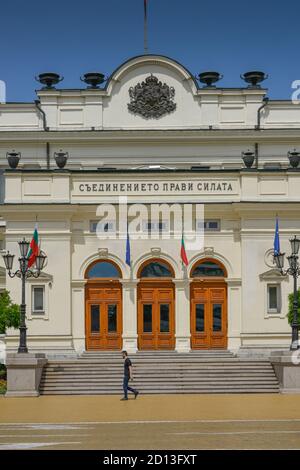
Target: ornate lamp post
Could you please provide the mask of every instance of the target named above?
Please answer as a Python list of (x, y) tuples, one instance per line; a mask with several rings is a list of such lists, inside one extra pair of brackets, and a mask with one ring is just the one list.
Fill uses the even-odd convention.
[(19, 264), (19, 269), (12, 273), (14, 258), (15, 255), (10, 254), (9, 251), (3, 257), (6, 268), (10, 277), (13, 278), (16, 276), (20, 278), (22, 282), (22, 297), (20, 309), (20, 337), (19, 344), (18, 353), (28, 353), (26, 333), (27, 332), (26, 321), (25, 285), (26, 280), (31, 277), (38, 278), (45, 264), (46, 256), (40, 253), (36, 258), (35, 265), (37, 269), (33, 270), (28, 267), (28, 254), (30, 243), (23, 238), (23, 240), (18, 242), (20, 251)]
[(299, 349), (298, 338), (298, 330), (299, 326), (298, 321), (298, 298), (297, 283), (297, 279), (300, 274), (300, 265), (298, 259), (298, 254), (300, 246), (300, 241), (295, 234), (294, 238), (290, 239), (292, 253), (287, 258), (289, 265), (288, 269), (284, 271), (284, 259), (285, 253), (279, 253), (274, 256), (274, 260), (278, 269), (279, 269), (282, 275), (288, 274), (292, 276), (294, 281), (293, 297), (293, 310), (292, 333), (292, 342), (289, 350), (295, 350)]

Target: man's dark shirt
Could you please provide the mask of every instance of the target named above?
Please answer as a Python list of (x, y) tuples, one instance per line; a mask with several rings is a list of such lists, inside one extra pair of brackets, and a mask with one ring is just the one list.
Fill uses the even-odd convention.
[(128, 378), (130, 377), (130, 373), (129, 368), (132, 364), (130, 359), (127, 357), (124, 362), (124, 375), (127, 379)]

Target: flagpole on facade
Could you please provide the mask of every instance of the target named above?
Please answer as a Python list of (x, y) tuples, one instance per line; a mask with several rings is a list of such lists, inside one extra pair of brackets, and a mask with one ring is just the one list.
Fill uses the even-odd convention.
[(147, 54), (148, 52), (148, 33), (147, 16), (147, 0), (144, 0), (144, 53)]
[(182, 211), (181, 226), (181, 245), (180, 254), (183, 267), (186, 271), (186, 269), (188, 265), (188, 260), (185, 248), (184, 235), (184, 220), (183, 213)]

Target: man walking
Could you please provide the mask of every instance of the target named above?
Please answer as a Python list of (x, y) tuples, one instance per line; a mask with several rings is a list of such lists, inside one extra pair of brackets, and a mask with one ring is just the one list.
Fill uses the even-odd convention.
[(124, 360), (124, 374), (123, 383), (124, 397), (120, 400), (125, 401), (123, 400), (128, 400), (128, 390), (135, 394), (135, 399), (136, 399), (139, 393), (138, 391), (128, 386), (129, 380), (133, 380), (132, 365), (131, 361), (128, 356), (127, 351), (122, 351), (122, 355)]

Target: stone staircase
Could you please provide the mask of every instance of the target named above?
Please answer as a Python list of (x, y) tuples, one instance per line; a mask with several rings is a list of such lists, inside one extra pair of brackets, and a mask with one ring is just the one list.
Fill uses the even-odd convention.
[[(222, 350), (210, 350), (208, 351), (197, 351), (181, 354), (171, 351), (146, 352), (141, 351), (131, 357), (134, 367), (134, 381), (131, 385), (143, 394), (198, 393), (279, 393), (278, 383), (272, 367), (269, 361), (265, 359), (251, 359), (235, 357), (231, 352)], [(76, 359), (54, 360), (49, 361), (43, 372), (40, 387), (40, 393), (44, 395), (77, 395), (122, 394), (123, 361), (120, 352), (85, 352), (82, 356)]]

